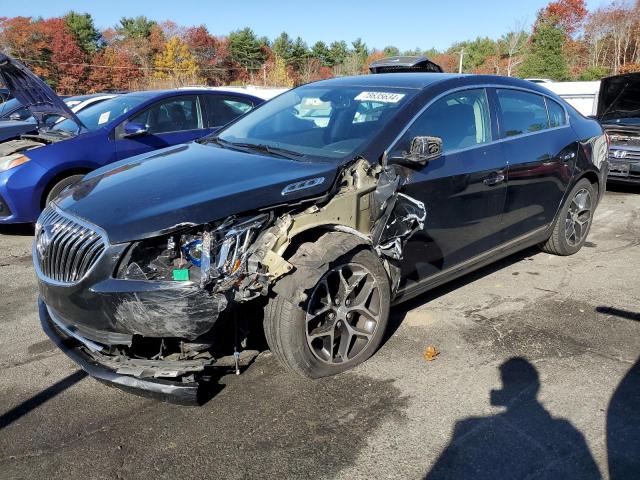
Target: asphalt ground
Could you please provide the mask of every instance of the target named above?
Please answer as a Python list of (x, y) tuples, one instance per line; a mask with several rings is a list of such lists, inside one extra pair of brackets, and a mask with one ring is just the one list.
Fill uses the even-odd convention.
[[(597, 211), (587, 245), (574, 257), (555, 257), (531, 248), (393, 309), (389, 337), (374, 357), (351, 372), (318, 381), (303, 380), (284, 371), (267, 350), (240, 376), (223, 376), (219, 391), (202, 407), (182, 407), (137, 397), (89, 379), (49, 341), (39, 327), (36, 304), (36, 284), (30, 258), (32, 231), (26, 227), (1, 227), (0, 236), (0, 478), (171, 479), (220, 478), (336, 478), (340, 479), (409, 478), (640, 478), (640, 215), (640, 188), (609, 191)], [(432, 344), (441, 354), (427, 362), (424, 351)]]

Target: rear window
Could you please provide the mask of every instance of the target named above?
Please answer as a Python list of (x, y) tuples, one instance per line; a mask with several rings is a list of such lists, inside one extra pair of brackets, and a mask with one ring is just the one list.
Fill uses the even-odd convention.
[(567, 121), (565, 111), (563, 107), (556, 102), (547, 98), (546, 99), (547, 106), (549, 117), (549, 124), (550, 128), (566, 125)]
[(209, 127), (217, 127), (225, 125), (253, 108), (253, 104), (250, 100), (242, 99), (237, 97), (217, 95), (204, 95), (206, 107), (208, 123)]
[(498, 89), (497, 94), (502, 114), (502, 138), (540, 131), (548, 128), (548, 117), (544, 97), (536, 94), (514, 90)]

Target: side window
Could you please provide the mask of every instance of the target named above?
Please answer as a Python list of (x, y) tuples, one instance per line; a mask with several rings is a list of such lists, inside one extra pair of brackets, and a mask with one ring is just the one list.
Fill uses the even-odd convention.
[(536, 94), (516, 90), (498, 89), (496, 91), (502, 115), (502, 138), (514, 136), (543, 130), (548, 127), (548, 117), (544, 97)]
[(545, 97), (549, 116), (549, 124), (550, 128), (566, 125), (567, 122), (566, 115), (564, 108), (556, 102)]
[(142, 124), (146, 126), (150, 134), (154, 134), (183, 131), (198, 129), (203, 128), (199, 102), (197, 96), (184, 96), (182, 97), (175, 97), (158, 102), (145, 111), (130, 119), (129, 122)]
[(473, 89), (452, 93), (438, 100), (417, 118), (394, 149), (408, 150), (411, 140), (417, 136), (433, 136), (442, 138), (444, 153), (483, 144), (491, 141), (491, 123), (487, 97), (485, 89)]
[(25, 107), (20, 108), (14, 111), (10, 114), (11, 119), (19, 120), (23, 121), (28, 119), (32, 116), (30, 111)]
[(225, 125), (244, 113), (253, 108), (253, 103), (249, 100), (242, 99), (237, 97), (230, 97), (222, 95), (204, 95), (206, 107), (208, 124), (209, 127), (217, 127)]

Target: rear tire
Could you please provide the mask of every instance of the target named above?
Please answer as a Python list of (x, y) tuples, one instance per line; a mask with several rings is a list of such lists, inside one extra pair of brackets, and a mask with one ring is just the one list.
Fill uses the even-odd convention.
[(379, 259), (372, 251), (362, 248), (345, 252), (344, 234), (331, 233), (325, 235), (315, 242), (302, 244), (289, 261), (297, 268), (294, 272), (280, 280), (274, 289), (275, 293), (266, 306), (264, 320), (265, 336), (271, 350), (283, 366), (300, 375), (312, 378), (318, 378), (333, 375), (350, 369), (372, 356), (381, 344), (388, 321), (391, 293), (387, 273)]
[(45, 206), (49, 204), (53, 200), (66, 188), (69, 186), (79, 182), (85, 175), (71, 175), (71, 176), (64, 178), (53, 185), (53, 186), (47, 195), (45, 202)]
[(591, 225), (595, 208), (597, 203), (597, 194), (589, 179), (584, 178), (578, 181), (567, 197), (556, 219), (552, 233), (549, 239), (540, 248), (547, 253), (562, 256), (566, 256), (574, 254), (580, 250), (586, 241)]

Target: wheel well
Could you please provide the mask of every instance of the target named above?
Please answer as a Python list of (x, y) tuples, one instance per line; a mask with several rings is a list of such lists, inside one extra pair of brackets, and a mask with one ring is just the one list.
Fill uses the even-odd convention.
[(303, 231), (293, 237), (283, 254), (282, 257), (286, 259), (290, 259), (302, 244), (309, 242), (315, 242), (320, 239), (323, 235), (332, 232), (342, 235), (348, 235), (349, 237), (353, 237), (353, 244), (354, 248), (359, 245), (366, 246), (367, 244), (363, 239), (353, 234), (335, 231), (328, 225), (314, 227), (308, 230)]
[(578, 180), (585, 178), (590, 181), (596, 192), (596, 198), (598, 198), (600, 186), (599, 188), (599, 180), (597, 174), (594, 172), (588, 171), (583, 174)]
[(84, 175), (92, 171), (92, 169), (79, 167), (80, 168), (76, 168), (67, 170), (60, 172), (49, 181), (45, 187), (42, 195), (40, 201), (40, 210), (44, 209), (45, 204), (47, 196), (55, 185), (59, 182), (65, 178), (75, 175)]

